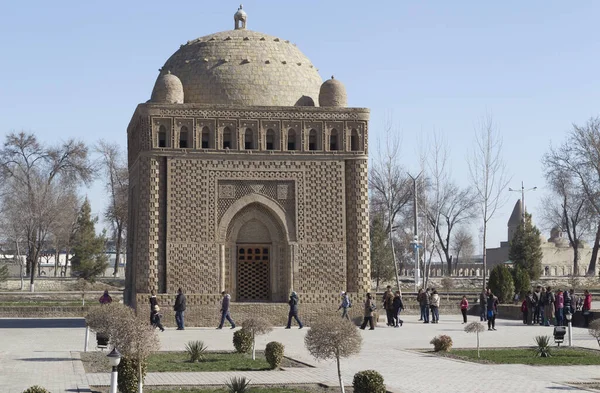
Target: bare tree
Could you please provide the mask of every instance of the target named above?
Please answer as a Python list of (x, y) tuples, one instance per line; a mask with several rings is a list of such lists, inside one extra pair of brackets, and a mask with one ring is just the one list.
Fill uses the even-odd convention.
[[(586, 126), (578, 126), (574, 124), (565, 142), (559, 148), (551, 148), (549, 153), (545, 157), (544, 162), (551, 164), (553, 168), (572, 177), (576, 189), (580, 189), (596, 217), (600, 216), (600, 116), (588, 120)], [(588, 269), (588, 274), (595, 271), (600, 245), (600, 222), (598, 222), (590, 262)], [(576, 208), (577, 200), (569, 206)]]
[(369, 187), (371, 191), (371, 202), (373, 207), (379, 211), (383, 211), (387, 213), (386, 222), (386, 231), (389, 237), (389, 244), (392, 249), (397, 287), (400, 288), (400, 282), (398, 270), (398, 264), (395, 257), (393, 234), (395, 223), (402, 210), (410, 200), (411, 194), (407, 173), (398, 161), (400, 158), (400, 140), (394, 133), (392, 123), (389, 119), (385, 125), (386, 137), (385, 148), (379, 147), (378, 158), (372, 162), (369, 179)]
[(468, 258), (472, 257), (475, 249), (473, 238), (471, 234), (465, 226), (458, 228), (453, 237), (451, 248), (453, 251), (455, 256), (453, 259), (454, 263), (453, 270), (458, 272), (458, 265), (462, 254), (462, 258)]
[(127, 164), (119, 144), (103, 141), (99, 141), (96, 147), (96, 151), (101, 154), (101, 165), (106, 177), (106, 182), (105, 187), (110, 196), (109, 203), (105, 212), (105, 218), (110, 221), (113, 228), (113, 238), (116, 250), (115, 261), (113, 272), (113, 276), (117, 277), (120, 257), (122, 252), (122, 246), (123, 236), (126, 229), (128, 212), (128, 200), (129, 176)]
[(30, 290), (34, 291), (35, 272), (43, 246), (49, 233), (50, 228), (60, 214), (65, 197), (81, 182), (88, 182), (92, 179), (93, 171), (88, 161), (87, 148), (83, 143), (69, 140), (55, 147), (48, 147), (39, 142), (34, 134), (19, 133), (7, 135), (4, 146), (0, 151), (0, 180), (4, 189), (2, 201), (5, 209), (17, 209), (22, 217), (27, 248), (27, 269), (30, 274)]
[(345, 392), (344, 385), (341, 372), (340, 359), (359, 353), (362, 345), (362, 338), (354, 324), (349, 321), (342, 319), (320, 318), (316, 323), (312, 325), (305, 337), (305, 345), (310, 354), (317, 359), (336, 359), (338, 375), (341, 393)]
[[(74, 192), (65, 196), (61, 213), (51, 225), (50, 230), (55, 251), (55, 277), (61, 271), (61, 276), (66, 276), (73, 237), (75, 233), (77, 219), (81, 204), (80, 198)], [(65, 255), (65, 263), (61, 268), (60, 263), (60, 254), (64, 249)]]
[(475, 191), (475, 204), (479, 209), (483, 230), (482, 236), (483, 278), (482, 285), (484, 289), (486, 285), (487, 265), (486, 251), (487, 229), (488, 224), (498, 210), (506, 201), (503, 192), (506, 188), (510, 179), (506, 173), (506, 167), (502, 155), (502, 140), (491, 116), (487, 116), (481, 123), (475, 133), (475, 142), (468, 163), (472, 186)]
[(17, 265), (19, 266), (20, 284), (20, 290), (24, 290), (24, 272), (26, 263), (21, 254), (23, 241), (25, 237), (23, 228), (24, 228), (22, 217), (17, 210), (6, 209), (4, 203), (2, 206), (3, 210), (0, 216), (0, 233), (6, 242), (6, 243), (0, 246), (0, 251), (5, 259), (9, 259), (8, 255), (11, 255), (10, 259)]

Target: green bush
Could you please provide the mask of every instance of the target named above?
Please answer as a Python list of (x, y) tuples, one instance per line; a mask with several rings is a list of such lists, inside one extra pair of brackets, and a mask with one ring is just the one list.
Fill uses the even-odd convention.
[(490, 273), (489, 280), (488, 284), (490, 289), (494, 295), (498, 298), (499, 303), (504, 303), (509, 302), (512, 300), (515, 289), (512, 276), (507, 266), (501, 264), (494, 267)]
[(434, 351), (437, 352), (442, 351), (446, 352), (450, 350), (453, 344), (451, 337), (447, 335), (441, 335), (433, 338), (429, 343), (434, 345)]
[(361, 371), (355, 374), (353, 380), (353, 385), (354, 393), (386, 393), (386, 389), (383, 378), (381, 374), (374, 370), (364, 370), (366, 371)]
[(34, 385), (25, 390), (23, 393), (50, 393), (49, 391), (42, 387), (37, 385)]
[(511, 270), (512, 275), (515, 289), (515, 292), (519, 294), (520, 299), (524, 299), (526, 294), (531, 288), (531, 284), (529, 275), (527, 271), (517, 266)]
[[(138, 393), (138, 377), (139, 373), (138, 366), (138, 362), (132, 359), (126, 357), (122, 357), (120, 362), (118, 366), (118, 378), (117, 383), (119, 392), (124, 393)], [(146, 372), (146, 366), (145, 362), (142, 366), (142, 374), (145, 378)]]
[(233, 338), (233, 344), (236, 352), (241, 353), (249, 353), (252, 349), (252, 341), (253, 343), (252, 335), (250, 332), (242, 328), (234, 333)]
[(267, 361), (272, 369), (276, 369), (280, 366), (284, 356), (284, 345), (278, 342), (270, 342), (266, 345), (265, 352), (265, 356)]
[(234, 377), (225, 383), (229, 393), (246, 393), (250, 391), (249, 386), (250, 382), (248, 379), (247, 381), (245, 377)]
[(207, 349), (203, 341), (191, 341), (186, 344), (185, 349), (188, 355), (191, 362), (199, 362), (204, 360), (204, 356)]

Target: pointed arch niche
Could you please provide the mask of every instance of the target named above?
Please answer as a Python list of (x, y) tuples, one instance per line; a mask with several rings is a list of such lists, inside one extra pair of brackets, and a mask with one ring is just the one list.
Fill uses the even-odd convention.
[(250, 194), (236, 201), (224, 214), (219, 225), (217, 236), (221, 251), (220, 275), (222, 288), (229, 291), (236, 302), (285, 302), (292, 287), (293, 276), (292, 247), (290, 240), (295, 238), (295, 231), (285, 213), (277, 203), (267, 197), (257, 194)]

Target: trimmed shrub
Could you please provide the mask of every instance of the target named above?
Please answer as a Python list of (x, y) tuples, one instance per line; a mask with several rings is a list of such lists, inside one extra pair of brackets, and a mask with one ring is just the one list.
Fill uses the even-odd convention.
[(386, 389), (383, 378), (381, 374), (374, 370), (364, 370), (366, 371), (361, 371), (355, 374), (353, 380), (353, 385), (354, 393), (386, 393)]
[(510, 271), (507, 266), (501, 264), (494, 267), (490, 273), (489, 280), (488, 284), (490, 289), (494, 295), (498, 298), (499, 303), (503, 303), (510, 302), (513, 297), (515, 289), (512, 276)]
[(204, 355), (207, 349), (207, 346), (205, 346), (203, 341), (191, 341), (186, 344), (185, 348), (187, 355), (188, 353), (189, 358), (192, 363), (199, 362), (204, 360)]
[(266, 345), (265, 352), (265, 356), (267, 361), (272, 369), (275, 369), (279, 367), (283, 359), (284, 355), (284, 345), (278, 342), (270, 342)]
[(233, 338), (233, 344), (235, 349), (237, 353), (249, 353), (252, 349), (252, 345), (253, 341), (252, 334), (248, 331), (242, 328), (234, 333)]
[(453, 344), (451, 337), (447, 335), (441, 335), (433, 338), (430, 342), (434, 347), (434, 351), (437, 352), (442, 351), (446, 352), (450, 350)]
[[(138, 362), (132, 359), (123, 356), (118, 366), (118, 378), (117, 383), (119, 392), (124, 393), (138, 393)], [(142, 373), (145, 378), (146, 372), (146, 365), (145, 362), (142, 366)]]
[(228, 390), (228, 393), (246, 393), (250, 391), (249, 387), (250, 381), (245, 379), (247, 378), (243, 377), (234, 377), (225, 383)]
[(49, 391), (42, 387), (37, 385), (34, 385), (25, 390), (23, 393), (50, 393)]

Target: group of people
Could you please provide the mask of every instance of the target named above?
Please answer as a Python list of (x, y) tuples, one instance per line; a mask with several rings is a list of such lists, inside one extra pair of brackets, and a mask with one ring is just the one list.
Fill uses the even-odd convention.
[[(186, 307), (186, 298), (181, 287), (179, 287), (173, 308), (175, 312), (175, 318), (177, 326), (177, 330), (185, 330), (184, 322), (184, 318)], [(220, 313), (220, 322), (217, 329), (222, 329), (226, 319), (230, 324), (230, 328), (235, 329), (236, 325), (231, 316), (230, 309), (231, 295), (224, 290), (221, 294), (222, 295)], [(150, 324), (164, 332), (164, 327), (161, 321), (163, 316), (160, 312), (160, 309), (155, 292), (151, 290), (151, 295), (149, 300), (150, 304)], [(291, 293), (288, 303), (289, 307), (288, 320), (286, 328), (290, 330), (293, 318), (297, 323), (300, 330), (304, 327), (298, 315), (298, 304), (299, 302), (297, 293), (295, 291)]]
[[(403, 322), (400, 318), (400, 314), (404, 307), (400, 290), (393, 292), (392, 288), (388, 284), (386, 291), (383, 295), (382, 304), (383, 309), (386, 311), (387, 322), (387, 326), (397, 328), (402, 326)], [(360, 329), (364, 330), (368, 323), (370, 331), (375, 329), (375, 324), (373, 319), (375, 310), (377, 309), (373, 296), (367, 292), (364, 304), (364, 317)], [(347, 297), (344, 292), (341, 293)], [(345, 315), (347, 318), (347, 313)]]
[(584, 318), (585, 326), (588, 326), (592, 301), (592, 297), (588, 290), (584, 290), (584, 298), (576, 296), (573, 289), (563, 291), (559, 289), (553, 292), (551, 286), (545, 287), (538, 285), (534, 291), (528, 291), (521, 305), (521, 309), (523, 316), (523, 323), (529, 325), (539, 324), (545, 326), (565, 326), (565, 319), (567, 314), (573, 314), (577, 311), (581, 311)]
[[(423, 321), (423, 323), (439, 323), (439, 318), (440, 296), (435, 288), (430, 289), (429, 287), (425, 289), (421, 288), (418, 292), (417, 297), (417, 301), (420, 307), (420, 316), (419, 321)], [(430, 311), (431, 313), (431, 319), (430, 316)]]
[(496, 331), (495, 323), (498, 313), (498, 303), (499, 305), (498, 297), (493, 294), (489, 288), (480, 293), (479, 299), (480, 313), (480, 321), (487, 321), (488, 327), (488, 331)]

